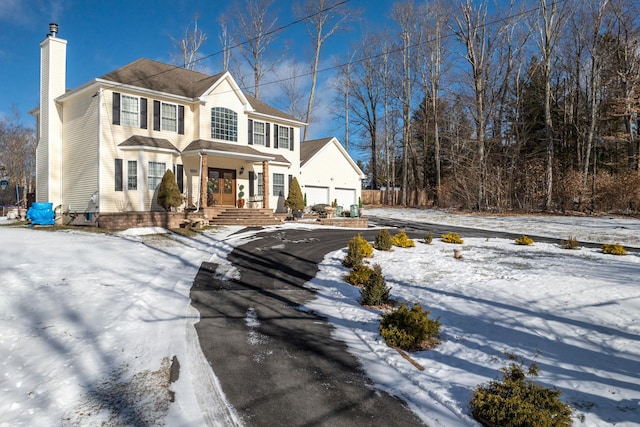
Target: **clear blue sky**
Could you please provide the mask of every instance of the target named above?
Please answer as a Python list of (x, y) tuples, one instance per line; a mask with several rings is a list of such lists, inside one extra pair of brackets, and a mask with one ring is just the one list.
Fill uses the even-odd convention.
[[(175, 52), (170, 37), (179, 38), (192, 21), (195, 14), (199, 14), (199, 28), (209, 37), (201, 49), (202, 54), (209, 55), (220, 51), (218, 15), (225, 11), (227, 2), (210, 0), (114, 0), (108, 1), (86, 0), (0, 0), (0, 115), (8, 115), (14, 103), (20, 111), (24, 125), (35, 125), (35, 120), (26, 113), (38, 105), (39, 77), (39, 45), (49, 31), (49, 22), (59, 23), (58, 37), (67, 40), (67, 89), (73, 89), (93, 79), (142, 57), (171, 63), (171, 52)], [(292, 25), (278, 35), (278, 42), (289, 44), (289, 56), (303, 62), (307, 56), (309, 43), (304, 24)], [(384, 0), (350, 0), (348, 6), (364, 11), (362, 18), (371, 23), (383, 22), (393, 2)], [(348, 50), (352, 40), (360, 38), (361, 24), (353, 24), (350, 32), (338, 34), (327, 46), (325, 53), (326, 64), (330, 64), (329, 55), (339, 55)], [(275, 7), (279, 12), (277, 26), (285, 25), (293, 21), (292, 0), (275, 0)], [(221, 55), (214, 55), (204, 63), (207, 72), (214, 73), (221, 71)], [(319, 125), (313, 137), (321, 137), (316, 132), (330, 132), (340, 138), (343, 132), (327, 128), (320, 130)], [(265, 101), (273, 104), (266, 96)]]

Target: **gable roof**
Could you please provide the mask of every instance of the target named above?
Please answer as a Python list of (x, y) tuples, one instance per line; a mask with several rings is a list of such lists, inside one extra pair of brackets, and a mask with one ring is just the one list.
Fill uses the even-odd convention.
[(304, 124), (302, 121), (292, 116), (266, 104), (258, 99), (252, 96), (245, 94), (246, 97), (250, 104), (254, 108), (254, 112), (262, 115), (274, 117), (288, 120)]
[(192, 98), (196, 98), (200, 96), (226, 73), (221, 73), (212, 76), (180, 67), (142, 58), (100, 77), (100, 79), (156, 91)]
[(351, 157), (338, 140), (334, 137), (328, 137), (326, 138), (304, 141), (300, 144), (301, 155), (300, 156), (301, 162), (300, 167), (303, 168), (306, 163), (307, 163), (317, 156), (319, 152), (332, 143), (336, 147), (360, 177), (362, 180), (366, 177), (365, 175), (357, 164)]
[(332, 136), (327, 138), (317, 139), (315, 140), (303, 141), (300, 146), (300, 155), (301, 167), (309, 160), (314, 156), (327, 144), (334, 138)]

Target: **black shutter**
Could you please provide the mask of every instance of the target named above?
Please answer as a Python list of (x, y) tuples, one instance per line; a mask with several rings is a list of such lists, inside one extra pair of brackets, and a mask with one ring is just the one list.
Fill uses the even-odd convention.
[(253, 145), (253, 120), (249, 119), (248, 122), (248, 145)]
[(184, 134), (184, 106), (180, 105), (178, 107), (178, 134)]
[(278, 148), (279, 142), (278, 140), (279, 136), (279, 126), (275, 124), (274, 125), (274, 142), (273, 146), (274, 148)]
[(115, 191), (123, 191), (123, 160), (121, 159), (115, 159)]
[(294, 149), (294, 129), (295, 128), (291, 127), (289, 129), (289, 138), (290, 150), (293, 151)]
[(266, 139), (265, 143), (266, 147), (270, 147), (270, 130), (271, 124), (269, 123), (265, 123), (265, 133), (266, 131), (265, 139)]
[(147, 108), (147, 99), (145, 98), (140, 98), (140, 128), (145, 129), (149, 128), (148, 127)]
[(249, 171), (249, 197), (254, 197), (255, 195), (255, 182), (254, 184), (255, 178), (255, 172), (253, 171)]
[(120, 93), (114, 92), (113, 91), (112, 104), (112, 108), (113, 124), (116, 125), (120, 125)]
[(293, 177), (293, 175), (288, 175), (288, 187), (290, 188)]
[(160, 101), (153, 101), (154, 108), (153, 115), (153, 130), (159, 131), (160, 129)]
[(182, 193), (184, 190), (184, 183), (183, 174), (184, 166), (180, 164), (179, 163), (176, 167), (175, 175), (177, 184), (180, 192)]

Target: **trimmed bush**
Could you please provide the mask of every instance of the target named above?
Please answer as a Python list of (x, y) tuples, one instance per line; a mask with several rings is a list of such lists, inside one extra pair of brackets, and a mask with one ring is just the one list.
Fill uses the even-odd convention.
[(531, 245), (534, 243), (533, 239), (532, 239), (525, 235), (523, 235), (519, 238), (515, 239), (515, 243), (519, 245)]
[(306, 205), (304, 199), (300, 186), (298, 182), (297, 177), (293, 177), (289, 187), (289, 193), (287, 198), (285, 201), (285, 206), (293, 211), (302, 211)]
[(163, 176), (158, 190), (157, 199), (158, 204), (167, 211), (171, 211), (171, 208), (180, 206), (182, 203), (182, 197), (176, 181), (175, 176), (172, 171), (168, 169)]
[(375, 238), (373, 247), (378, 250), (387, 251), (391, 250), (392, 246), (392, 238), (387, 229), (381, 229), (378, 233)]
[(364, 258), (372, 257), (373, 253), (373, 247), (359, 234), (349, 241), (348, 246), (348, 251), (343, 263), (344, 266), (351, 268), (356, 265), (362, 264)]
[(626, 255), (627, 253), (626, 249), (621, 245), (617, 243), (613, 244), (603, 244), (602, 247), (602, 251), (604, 254), (621, 255)]
[(430, 231), (429, 233), (425, 235), (423, 239), (425, 244), (431, 244), (433, 240), (433, 235)]
[(572, 236), (569, 236), (568, 240), (562, 242), (562, 247), (565, 249), (579, 249), (579, 244), (576, 238)]
[(451, 232), (441, 236), (441, 240), (446, 243), (458, 244), (462, 244), (464, 243), (462, 238), (461, 237), (458, 233)]
[(344, 277), (345, 281), (350, 284), (357, 287), (361, 287), (368, 282), (369, 278), (374, 271), (372, 268), (367, 265), (363, 264), (359, 264), (354, 266), (349, 274)]
[(409, 239), (405, 231), (401, 229), (401, 231), (394, 235), (391, 240), (394, 247), (395, 246), (405, 248), (409, 247), (413, 247), (415, 246), (415, 242), (413, 240)]
[(508, 367), (502, 368), (502, 381), (493, 380), (486, 384), (478, 386), (474, 392), (470, 404), (472, 414), (476, 420), (486, 427), (498, 426), (505, 427), (570, 427), (572, 424), (570, 407), (559, 399), (562, 392), (542, 387), (526, 376), (537, 376), (538, 370), (535, 364), (531, 365), (525, 375), (522, 364), (512, 362)]
[(367, 281), (361, 289), (361, 301), (362, 305), (371, 306), (379, 306), (387, 304), (389, 301), (390, 288), (386, 286), (386, 283), (382, 274), (382, 270), (380, 264), (375, 264), (371, 273)]
[(398, 347), (406, 351), (416, 351), (429, 349), (435, 347), (439, 342), (440, 327), (441, 323), (437, 320), (428, 319), (429, 310), (424, 312), (420, 304), (415, 303), (410, 311), (404, 303), (396, 310), (386, 314), (383, 314), (379, 329), (382, 336), (387, 344), (392, 347)]

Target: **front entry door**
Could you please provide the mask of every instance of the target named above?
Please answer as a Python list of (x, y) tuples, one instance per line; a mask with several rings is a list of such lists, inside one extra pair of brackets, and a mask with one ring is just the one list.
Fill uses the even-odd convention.
[(214, 168), (209, 168), (208, 171), (207, 194), (207, 206), (235, 206), (235, 200), (236, 174), (235, 170), (231, 170)]

